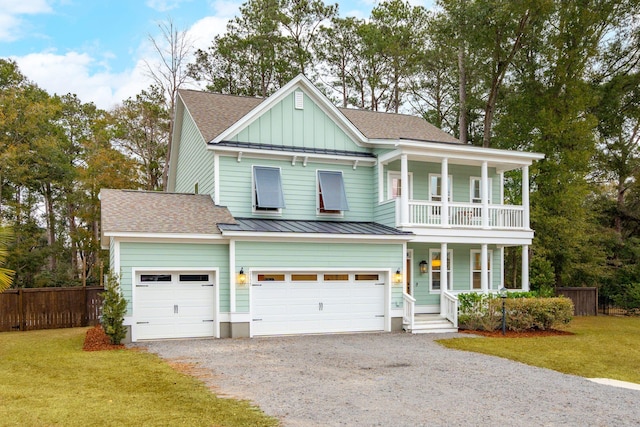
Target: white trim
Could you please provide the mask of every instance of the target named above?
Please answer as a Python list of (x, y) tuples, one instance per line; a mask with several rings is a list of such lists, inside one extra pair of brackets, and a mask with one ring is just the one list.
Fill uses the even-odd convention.
[(121, 253), (120, 242), (118, 239), (114, 238), (114, 242), (113, 246), (114, 250), (114, 254), (113, 258), (114, 260), (114, 264), (113, 269), (117, 275), (119, 280), (121, 280), (122, 275), (121, 268)]
[[(441, 248), (429, 248), (428, 265), (428, 271), (429, 293), (432, 294), (440, 294), (442, 289), (433, 289), (433, 271), (432, 269), (433, 253), (442, 253)], [(451, 289), (453, 289), (453, 249), (447, 249), (448, 256), (447, 269), (447, 286)], [(442, 261), (442, 254), (441, 259)]]
[(214, 272), (214, 338), (220, 338), (220, 321), (219, 317), (220, 309), (220, 272), (218, 267), (131, 267), (131, 301), (132, 315), (127, 317), (128, 324), (131, 326), (131, 336), (132, 342), (137, 342), (137, 332), (135, 327), (137, 320), (134, 310), (134, 306), (136, 297), (136, 287), (137, 275), (142, 272), (168, 272), (172, 273), (179, 272)]
[(225, 239), (221, 234), (201, 234), (179, 233), (157, 233), (135, 232), (120, 232), (115, 231), (111, 232), (104, 232), (104, 236), (118, 238), (125, 240), (150, 241), (156, 242), (161, 239), (164, 240), (178, 240), (186, 242), (196, 240), (204, 243), (208, 242), (223, 243), (225, 242), (216, 242)]
[[(405, 255), (405, 266), (408, 259), (411, 272), (409, 273), (411, 279), (409, 283), (409, 287), (410, 295), (413, 296), (414, 292), (415, 275), (414, 256), (414, 249), (407, 249), (404, 243)], [(405, 274), (405, 286), (403, 286), (403, 291), (405, 291), (406, 281), (406, 271)]]
[(336, 124), (352, 138), (356, 144), (366, 143), (367, 139), (329, 100), (326, 96), (319, 91), (305, 76), (299, 74), (269, 97), (259, 104), (243, 117), (210, 142), (217, 143), (231, 138), (256, 120), (265, 112), (284, 99), (292, 92), (299, 89), (312, 99), (320, 109), (333, 118)]
[[(397, 179), (401, 182), (401, 172), (399, 171), (387, 169), (387, 199), (382, 201), (387, 201), (394, 200), (400, 198), (400, 196), (392, 197), (392, 180)], [(408, 200), (413, 200), (413, 172), (408, 172), (409, 182)]]
[(229, 309), (231, 313), (236, 312), (236, 272), (235, 257), (236, 253), (235, 244), (235, 240), (231, 239), (230, 238), (229, 245), (229, 288), (230, 292), (229, 297)]
[[(475, 265), (475, 254), (482, 254), (482, 249), (470, 249), (470, 271), (469, 290), (474, 291), (483, 291), (482, 286), (479, 288), (473, 288), (473, 277), (474, 273), (480, 273), (482, 276), (482, 270), (478, 270), (474, 269)], [(493, 250), (489, 249), (487, 252), (487, 258), (489, 266), (487, 271), (488, 275), (488, 290), (494, 289), (493, 284), (493, 275), (494, 267)]]
[(243, 157), (247, 158), (264, 159), (278, 159), (287, 158), (287, 160), (294, 157), (303, 158), (303, 167), (309, 161), (325, 162), (329, 160), (338, 163), (353, 166), (354, 161), (358, 161), (358, 165), (367, 166), (374, 166), (378, 159), (367, 156), (349, 156), (337, 154), (333, 154), (311, 153), (288, 150), (284, 146), (282, 150), (268, 150), (257, 148), (236, 147), (228, 146), (219, 146), (215, 145), (208, 145), (207, 149), (214, 151), (215, 154), (233, 157), (237, 157), (238, 153), (243, 153)]
[(426, 227), (402, 227), (402, 231), (409, 231), (414, 233), (407, 241), (418, 243), (440, 243), (444, 238), (449, 243), (457, 243), (480, 244), (485, 243), (499, 245), (515, 246), (525, 244), (531, 244), (534, 234), (533, 230), (513, 230), (493, 229), (489, 230), (477, 229), (456, 229), (452, 228), (448, 229), (434, 227), (430, 228)]
[(356, 242), (383, 242), (387, 241), (400, 242), (405, 242), (410, 241), (416, 236), (408, 235), (371, 235), (349, 234), (302, 233), (264, 232), (242, 231), (223, 231), (223, 235), (228, 238), (234, 238), (238, 240), (265, 241), (275, 241), (282, 242), (284, 238), (293, 241), (325, 242), (330, 241), (342, 242), (350, 240)]

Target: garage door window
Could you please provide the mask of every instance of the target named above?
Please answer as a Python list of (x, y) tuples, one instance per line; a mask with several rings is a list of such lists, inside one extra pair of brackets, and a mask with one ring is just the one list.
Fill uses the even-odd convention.
[(378, 281), (379, 279), (379, 275), (377, 274), (356, 274), (355, 276), (355, 280), (358, 281)]
[(274, 281), (283, 282), (285, 279), (285, 275), (283, 274), (258, 274), (258, 281)]
[(349, 275), (347, 274), (324, 274), (324, 281), (348, 281), (349, 279)]
[(179, 277), (180, 282), (208, 282), (209, 280), (209, 275), (207, 274), (180, 274)]
[(172, 278), (171, 274), (142, 274), (140, 277), (140, 282), (171, 282)]
[(292, 274), (291, 277), (291, 281), (316, 281), (319, 279), (318, 278), (317, 274)]

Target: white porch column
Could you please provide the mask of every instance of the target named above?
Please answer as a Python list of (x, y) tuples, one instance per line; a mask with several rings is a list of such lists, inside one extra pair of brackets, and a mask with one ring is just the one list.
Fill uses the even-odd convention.
[(232, 313), (236, 312), (236, 277), (235, 254), (235, 240), (230, 238), (229, 245), (229, 269), (230, 291), (230, 312)]
[(530, 291), (529, 284), (529, 255), (528, 251), (529, 245), (523, 245), (522, 248), (522, 291)]
[(488, 168), (488, 163), (483, 160), (481, 170), (481, 182), (482, 212), (482, 226), (485, 230), (489, 228), (489, 191)]
[(529, 170), (528, 166), (523, 166), (522, 171), (522, 194), (523, 216), (523, 228), (527, 230), (530, 228), (530, 219), (529, 204)]
[(441, 218), (441, 223), (442, 227), (449, 228), (449, 207), (448, 190), (449, 186), (448, 167), (448, 158), (443, 158), (441, 164), (441, 199), (442, 203)]
[(409, 182), (408, 163), (408, 159), (406, 154), (401, 154), (401, 198), (400, 196), (401, 207), (400, 215), (401, 215), (400, 221), (401, 225), (407, 225), (409, 222), (409, 207), (408, 203), (409, 199)]
[(504, 172), (499, 172), (500, 189), (499, 198), (499, 203), (500, 205), (504, 205)]
[[(445, 308), (444, 294), (449, 288), (447, 270), (448, 272), (448, 255), (447, 257), (448, 246), (446, 242), (442, 242), (441, 245), (440, 258), (441, 262), (440, 269), (440, 312), (442, 313)], [(430, 264), (433, 260), (429, 260)]]
[(481, 288), (482, 292), (487, 293), (489, 289), (489, 280), (487, 264), (488, 265), (488, 244), (482, 244), (481, 247)]

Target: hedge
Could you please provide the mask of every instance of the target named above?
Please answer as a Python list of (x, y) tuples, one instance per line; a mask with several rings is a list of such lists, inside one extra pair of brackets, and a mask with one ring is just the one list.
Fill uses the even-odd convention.
[[(505, 299), (506, 326), (508, 330), (517, 331), (551, 329), (570, 322), (574, 311), (572, 300), (565, 297), (541, 298), (521, 298), (509, 298)], [(498, 295), (474, 294), (459, 294), (460, 304), (459, 308), (458, 323), (460, 329), (481, 330), (491, 331), (500, 329), (502, 320), (502, 300)]]

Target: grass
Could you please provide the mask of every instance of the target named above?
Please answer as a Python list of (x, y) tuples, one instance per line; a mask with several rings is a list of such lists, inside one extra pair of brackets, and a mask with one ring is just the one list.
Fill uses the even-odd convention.
[(120, 350), (93, 352), (82, 352), (82, 345), (87, 328), (25, 332), (0, 333), (0, 425), (43, 426), (61, 425), (66, 426), (102, 425), (107, 426), (276, 426), (278, 421), (265, 415), (247, 402), (216, 397), (200, 381), (176, 371), (155, 355), (133, 350)]
[(571, 324), (561, 329), (573, 332), (575, 335), (528, 338), (460, 338), (437, 341), (448, 348), (477, 352), (503, 357), (524, 363), (589, 378), (607, 378), (640, 383), (640, 318), (598, 316), (596, 317), (577, 317), (572, 320)]

